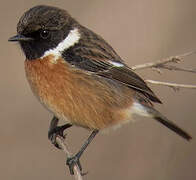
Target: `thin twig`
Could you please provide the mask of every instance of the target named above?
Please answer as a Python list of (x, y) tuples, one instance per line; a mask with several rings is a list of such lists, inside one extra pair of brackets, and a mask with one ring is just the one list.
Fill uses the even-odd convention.
[(185, 72), (196, 73), (196, 69), (186, 68), (182, 68), (170, 65), (165, 65), (167, 64), (164, 65), (160, 68), (169, 69), (167, 70), (181, 71)]
[[(177, 66), (168, 65), (168, 63), (177, 63), (181, 61), (182, 61), (182, 59), (195, 53), (196, 53), (196, 51), (190, 51), (192, 52), (185, 53), (177, 56), (173, 56), (165, 59), (160, 60), (156, 62), (152, 62), (138, 65), (131, 67), (133, 71), (134, 70), (139, 70), (148, 68), (152, 68), (152, 69), (157, 71), (157, 72), (161, 73), (161, 68), (164, 69), (179, 71), (189, 72), (194, 73), (196, 73), (196, 70), (194, 69), (190, 69), (175, 67)], [(196, 89), (196, 85), (179, 84), (173, 83), (165, 82), (150, 80), (146, 80), (147, 84), (148, 83), (159, 85), (162, 85), (167, 86), (174, 89), (175, 90), (179, 90), (181, 88), (185, 88)]]
[[(68, 150), (68, 148), (64, 141), (64, 138), (63, 138), (59, 136), (57, 136), (56, 139), (56, 141), (58, 144), (62, 149), (65, 153), (67, 157), (71, 157), (71, 154)], [(77, 165), (75, 165), (73, 171), (74, 169), (74, 176), (76, 180), (82, 180), (83, 179), (79, 168)]]
[(174, 89), (175, 90), (179, 90), (181, 88), (185, 88), (196, 89), (196, 85), (190, 85), (184, 84), (180, 84), (165, 82), (151, 80), (144, 80), (148, 83), (159, 85), (162, 85), (170, 87)]
[(154, 62), (151, 62), (143, 64), (132, 66), (132, 69), (135, 70), (139, 70), (149, 68), (164, 68), (164, 65), (168, 63), (176, 63), (180, 62), (183, 58), (191, 55), (195, 53), (196, 53), (196, 51), (193, 51), (186, 53), (176, 56), (174, 56), (164, 59)]

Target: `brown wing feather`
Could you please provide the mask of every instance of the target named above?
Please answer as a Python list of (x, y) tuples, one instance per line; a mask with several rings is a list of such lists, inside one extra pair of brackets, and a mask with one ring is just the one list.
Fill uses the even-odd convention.
[(106, 78), (108, 78), (120, 82), (118, 83), (122, 83), (127, 86), (140, 92), (150, 99), (150, 100), (154, 102), (161, 103), (160, 99), (156, 96), (153, 92), (141, 78), (129, 68), (125, 66), (121, 67), (113, 67), (108, 70), (104, 71), (101, 71), (97, 72), (97, 74)]

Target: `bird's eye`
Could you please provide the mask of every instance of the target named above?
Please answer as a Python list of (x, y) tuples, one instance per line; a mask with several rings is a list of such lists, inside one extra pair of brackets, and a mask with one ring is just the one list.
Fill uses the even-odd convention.
[(50, 32), (47, 30), (41, 30), (40, 32), (40, 36), (42, 39), (46, 39), (50, 36)]

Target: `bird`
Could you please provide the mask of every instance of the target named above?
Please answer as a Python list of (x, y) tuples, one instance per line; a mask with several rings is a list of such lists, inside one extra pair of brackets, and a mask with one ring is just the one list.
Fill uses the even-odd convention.
[[(133, 115), (147, 117), (155, 120), (171, 130), (183, 138), (188, 141), (192, 138), (189, 134), (167, 118), (154, 108), (154, 103), (163, 103), (148, 86), (145, 81), (132, 70), (122, 59), (111, 46), (99, 35), (82, 25), (65, 10), (60, 8), (46, 5), (38, 5), (31, 8), (24, 13), (17, 24), (17, 34), (7, 41), (18, 42), (26, 58), (24, 64), (27, 79), (34, 94), (43, 106), (54, 115), (51, 121), (48, 133), (48, 137), (55, 146), (59, 148), (56, 142), (56, 136), (59, 135), (63, 136), (63, 131), (72, 126), (82, 127), (91, 131), (90, 135), (81, 148), (74, 156), (67, 158), (66, 162), (72, 175), (74, 174), (73, 167), (77, 164), (82, 172), (80, 157), (88, 146), (99, 132), (105, 129), (118, 127), (133, 120)], [(58, 127), (59, 120), (64, 120), (65, 124)]]

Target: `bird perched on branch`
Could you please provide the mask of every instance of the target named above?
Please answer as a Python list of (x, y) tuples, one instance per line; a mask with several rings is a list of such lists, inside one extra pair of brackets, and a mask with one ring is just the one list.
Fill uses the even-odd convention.
[[(63, 135), (63, 131), (73, 125), (83, 127), (92, 131), (90, 136), (76, 155), (66, 160), (72, 175), (74, 165), (77, 164), (82, 170), (79, 160), (82, 154), (88, 145), (99, 131), (106, 128), (118, 126), (124, 123), (132, 120), (132, 115), (135, 114), (142, 116), (149, 117), (157, 121), (187, 140), (191, 139), (190, 135), (169, 120), (154, 108), (152, 103), (161, 103), (160, 100), (140, 77), (128, 67), (125, 63), (109, 44), (100, 36), (80, 24), (64, 10), (59, 8), (44, 5), (36, 6), (25, 12), (18, 22), (17, 29), (17, 35), (10, 38), (9, 41), (18, 41), (26, 57), (25, 64), (26, 75), (31, 88), (33, 92), (40, 102), (50, 111), (55, 115), (51, 122), (48, 135), (50, 140), (58, 147), (55, 141), (56, 135)], [(62, 126), (58, 126), (59, 118), (68, 123)]]

